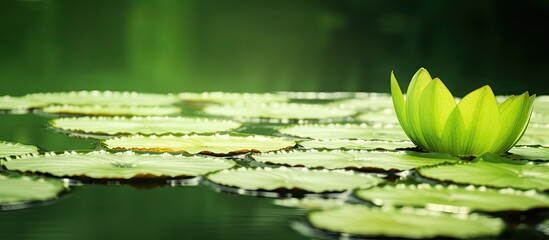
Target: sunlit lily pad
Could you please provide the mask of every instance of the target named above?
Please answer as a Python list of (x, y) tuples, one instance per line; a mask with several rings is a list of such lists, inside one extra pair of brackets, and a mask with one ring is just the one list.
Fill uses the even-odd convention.
[(226, 131), (237, 128), (242, 124), (237, 122), (225, 120), (218, 120), (202, 118), (166, 117), (133, 117), (129, 118), (121, 117), (81, 117), (79, 118), (61, 118), (52, 120), (50, 123), (52, 127), (65, 131), (78, 132), (82, 133), (106, 135), (129, 134), (143, 134), (147, 135), (154, 134), (166, 134), (211, 133), (222, 131)]
[(304, 138), (323, 139), (355, 139), (374, 140), (397, 141), (401, 141), (408, 140), (408, 138), (399, 125), (378, 125), (356, 124), (308, 124), (306, 125), (295, 125), (279, 129), (280, 133)]
[(356, 94), (369, 94), (367, 93), (344, 92), (305, 92), (285, 91), (279, 91), (278, 93), (291, 99), (302, 100), (334, 100), (339, 99), (354, 98)]
[(246, 104), (236, 104), (214, 105), (208, 106), (204, 108), (204, 112), (211, 115), (233, 117), (239, 119), (258, 119), (297, 120), (313, 120), (334, 119), (338, 119), (352, 116), (356, 114), (355, 110), (351, 110), (317, 104), (283, 103), (250, 103)]
[(287, 207), (300, 208), (310, 210), (316, 210), (333, 208), (340, 207), (346, 204), (345, 200), (340, 198), (331, 199), (327, 199), (314, 197), (307, 197), (303, 198), (294, 198), (278, 199), (274, 200), (274, 204), (277, 205)]
[(399, 124), (396, 114), (393, 109), (384, 109), (382, 110), (366, 112), (365, 112), (357, 116), (357, 120), (362, 121), (360, 122), (375, 123), (395, 124)]
[(45, 105), (45, 104), (32, 100), (23, 97), (7, 96), (1, 96), (0, 99), (0, 111), (14, 111), (18, 112), (21, 111), (25, 111), (33, 108), (37, 108)]
[(471, 184), (489, 186), (502, 188), (507, 187), (526, 189), (549, 190), (549, 164), (536, 164), (526, 161), (519, 161), (507, 159), (487, 152), (471, 162), (463, 162), (459, 164), (428, 167), (418, 169), (419, 173), (424, 176), (430, 178), (444, 181), (448, 181), (465, 184)]
[(38, 154), (38, 149), (36, 146), (20, 144), (21, 143), (0, 142), (0, 158), (2, 158), (10, 156), (19, 156), (29, 154)]
[(340, 150), (322, 151), (312, 150), (302, 151), (294, 150), (286, 152), (285, 151), (252, 155), (252, 158), (257, 161), (267, 163), (280, 164), (292, 166), (302, 166), (310, 168), (315, 168), (320, 167), (328, 169), (345, 169), (380, 170), (406, 170), (413, 169), (418, 167), (438, 164), (446, 162), (454, 162), (459, 160), (459, 159), (446, 154), (416, 152), (408, 151), (358, 151), (352, 150), (348, 151)]
[(472, 186), (462, 187), (454, 185), (445, 186), (424, 184), (414, 185), (398, 184), (397, 186), (389, 185), (359, 190), (355, 192), (358, 197), (378, 205), (412, 206), (423, 207), (430, 210), (451, 212), (458, 213), (464, 213), (476, 210), (492, 212), (501, 211), (524, 211), (535, 208), (549, 208), (549, 196), (533, 191), (523, 191), (511, 189), (492, 189), (484, 187), (476, 187)]
[(284, 102), (288, 101), (288, 97), (280, 94), (272, 93), (242, 93), (220, 92), (208, 92), (196, 93), (188, 92), (178, 93), (178, 98), (186, 102), (195, 103), (230, 103), (241, 102), (239, 103), (247, 102), (251, 103), (264, 102)]
[(532, 160), (549, 161), (549, 147), (542, 147), (522, 146), (515, 146), (509, 151), (510, 155), (505, 156), (512, 159), (527, 160)]
[(351, 109), (358, 111), (374, 111), (386, 109), (393, 109), (393, 105), (391, 95), (387, 94), (376, 94), (374, 95), (370, 95), (366, 97), (362, 98), (357, 98), (340, 100), (332, 103), (334, 105), (342, 108)]
[(534, 101), (534, 110), (533, 108), (534, 113), (537, 113), (549, 115), (549, 95), (540, 95), (542, 96), (537, 96), (535, 100)]
[(280, 138), (269, 137), (256, 135), (252, 136), (239, 136), (221, 135), (218, 134), (210, 136), (193, 135), (177, 136), (133, 136), (108, 139), (104, 141), (105, 146), (110, 149), (121, 150), (131, 150), (151, 152), (185, 152), (193, 154), (201, 153), (206, 154), (222, 155), (231, 154), (237, 154), (249, 152), (264, 152), (293, 147), (296, 142)]
[(105, 91), (74, 91), (70, 92), (38, 93), (28, 94), (24, 97), (30, 100), (47, 104), (60, 104), (83, 105), (114, 105), (137, 106), (148, 106), (169, 105), (178, 102), (178, 100), (176, 96), (169, 94), (155, 94), (147, 93), (127, 92)]
[(405, 238), (416, 238), (418, 239), (440, 237), (467, 238), (489, 236), (496, 236), (504, 229), (504, 223), (499, 219), (491, 218), (475, 214), (451, 214), (418, 209), (405, 208), (403, 209), (381, 208), (371, 208), (359, 205), (348, 205), (343, 207), (313, 212), (308, 217), (311, 224), (317, 228), (331, 232), (363, 236), (381, 236)]
[(42, 108), (42, 111), (48, 113), (60, 114), (83, 115), (115, 116), (158, 116), (175, 115), (179, 114), (181, 110), (179, 107), (171, 106), (132, 106), (110, 105), (53, 105)]
[(50, 178), (38, 177), (31, 177), (22, 175), (20, 176), (12, 176), (0, 175), (0, 209), (7, 210), (26, 208), (23, 204), (38, 201), (44, 201), (56, 198), (58, 194), (68, 189), (65, 185), (62, 180)]
[(45, 173), (60, 177), (84, 177), (104, 179), (127, 179), (150, 178), (165, 178), (188, 177), (203, 175), (207, 173), (233, 167), (235, 163), (231, 161), (218, 158), (197, 156), (190, 156), (163, 154), (137, 154), (132, 152), (110, 153), (103, 151), (95, 151), (83, 154), (71, 152), (60, 154), (51, 153), (38, 156), (27, 156), (18, 158), (3, 162), (4, 167), (10, 170), (15, 170), (25, 172)]
[(343, 149), (366, 150), (371, 150), (378, 149), (391, 150), (403, 148), (412, 148), (416, 146), (410, 141), (387, 141), (373, 140), (351, 139), (328, 139), (324, 140), (314, 140), (302, 141), (298, 143), (305, 148), (309, 149), (313, 148), (322, 149)]
[(545, 147), (549, 147), (549, 124), (542, 124), (530, 123), (524, 134), (521, 139), (517, 144), (518, 145), (540, 145)]
[(549, 124), (549, 113), (542, 113), (534, 112), (531, 114), (530, 123), (548, 124)]
[(370, 187), (382, 183), (382, 179), (373, 175), (355, 173), (350, 171), (345, 171), (337, 170), (333, 171), (321, 170), (311, 170), (304, 168), (288, 168), (283, 167), (279, 168), (258, 168), (254, 169), (248, 168), (242, 168), (231, 170), (226, 170), (208, 175), (207, 178), (211, 181), (217, 184), (249, 190), (280, 191), (289, 190), (301, 190), (314, 193), (331, 192), (341, 192), (356, 188)]

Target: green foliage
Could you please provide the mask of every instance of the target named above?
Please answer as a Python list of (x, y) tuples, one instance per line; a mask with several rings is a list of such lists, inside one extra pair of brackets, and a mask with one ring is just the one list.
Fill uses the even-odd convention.
[(211, 133), (232, 130), (242, 125), (238, 122), (227, 120), (219, 120), (203, 118), (167, 117), (133, 117), (129, 118), (121, 117), (80, 117), (78, 118), (60, 118), (51, 120), (50, 125), (54, 128), (65, 131), (81, 133), (104, 135), (114, 135), (143, 134), (148, 135), (155, 134), (159, 135), (164, 134), (178, 134), (201, 133)]
[(132, 152), (114, 153), (110, 153), (103, 151), (96, 151), (83, 154), (68, 152), (61, 154), (50, 153), (38, 156), (27, 156), (18, 158), (3, 162), (3, 166), (10, 170), (15, 170), (26, 172), (47, 173), (55, 176), (64, 177), (83, 177), (113, 179), (150, 178), (168, 178), (197, 176), (216, 171), (233, 167), (235, 164), (233, 161), (210, 157), (174, 155), (166, 154), (159, 155), (145, 154), (137, 154)]
[(247, 168), (241, 168), (233, 170), (227, 170), (211, 174), (206, 177), (211, 181), (223, 185), (250, 190), (263, 190), (267, 191), (286, 190), (302, 190), (313, 193), (332, 192), (341, 192), (356, 188), (375, 186), (384, 181), (380, 178), (372, 175), (356, 173), (349, 171), (335, 170), (331, 171), (321, 170), (310, 170), (306, 168), (288, 168), (283, 167), (279, 168), (259, 168), (255, 169)]
[(0, 175), (0, 209), (17, 209), (25, 206), (12, 206), (32, 201), (41, 201), (55, 198), (61, 192), (67, 189), (64, 183), (60, 179), (37, 177), (35, 176), (31, 177), (22, 175), (18, 176), (14, 176)]
[(496, 211), (524, 211), (535, 208), (549, 208), (549, 196), (535, 191), (521, 191), (508, 188), (499, 190), (483, 187), (475, 187), (471, 185), (466, 187), (451, 185), (448, 186), (423, 184), (413, 185), (398, 184), (396, 185), (388, 185), (355, 191), (356, 196), (382, 206), (414, 206), (426, 208), (430, 210), (460, 213), (465, 213), (476, 210), (493, 212)]
[(320, 151), (315, 150), (299, 151), (293, 151), (285, 152), (285, 151), (261, 154), (253, 155), (252, 158), (261, 162), (294, 166), (303, 166), (311, 168), (342, 169), (383, 170), (396, 170), (400, 171), (413, 169), (419, 167), (426, 166), (448, 162), (455, 162), (460, 160), (447, 154), (433, 153), (427, 153), (407, 151), (358, 151), (354, 150), (346, 151), (342, 150)]
[(307, 217), (314, 227), (333, 232), (365, 236), (386, 236), (391, 237), (423, 239), (427, 238), (440, 237), (467, 238), (498, 235), (503, 229), (504, 225), (502, 220), (478, 215), (465, 215), (449, 214), (417, 209), (406, 208), (402, 209), (384, 208), (370, 208), (363, 205), (347, 205), (342, 207), (329, 209), (313, 212)]

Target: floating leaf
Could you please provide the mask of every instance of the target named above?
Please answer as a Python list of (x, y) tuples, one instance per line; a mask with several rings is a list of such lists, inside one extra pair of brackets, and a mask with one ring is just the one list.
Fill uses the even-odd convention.
[(530, 123), (548, 124), (549, 124), (549, 113), (543, 113), (533, 112), (530, 119)]
[(2, 142), (0, 142), (0, 158), (2, 158), (10, 156), (19, 156), (29, 154), (38, 154), (38, 148), (34, 146), (30, 145), (26, 145), (18, 143)]
[(333, 102), (331, 105), (337, 106), (341, 108), (350, 109), (358, 111), (377, 111), (385, 109), (392, 109), (393, 105), (391, 99), (391, 95), (387, 94), (379, 94), (375, 95), (371, 95), (367, 97), (361, 98), (346, 99)]
[(292, 103), (249, 103), (247, 104), (236, 104), (214, 105), (208, 106), (204, 108), (204, 112), (211, 115), (233, 117), (241, 119), (272, 119), (285, 120), (289, 119), (296, 120), (311, 120), (334, 119), (349, 117), (355, 115), (356, 111), (323, 105)]
[(309, 215), (308, 218), (312, 225), (320, 229), (338, 233), (365, 236), (380, 236), (406, 238), (415, 238), (419, 239), (424, 238), (442, 237), (465, 238), (492, 236), (496, 236), (504, 229), (504, 223), (499, 219), (491, 218), (475, 214), (466, 215), (462, 214), (452, 214), (416, 209), (406, 208), (402, 209), (382, 208), (371, 208), (359, 205), (348, 205), (343, 207), (314, 212)]
[(106, 135), (129, 134), (143, 134), (147, 135), (152, 134), (166, 134), (211, 133), (231, 130), (239, 127), (241, 123), (225, 120), (218, 120), (202, 118), (164, 117), (133, 117), (129, 118), (119, 117), (82, 117), (78, 118), (63, 118), (55, 119), (50, 122), (51, 126), (60, 130), (84, 133)]
[(436, 166), (417, 169), (419, 173), (424, 176), (430, 178), (445, 181), (450, 181), (458, 183), (490, 186), (502, 188), (509, 187), (523, 189), (549, 190), (549, 165), (545, 164), (535, 164), (525, 161), (515, 161), (507, 159), (491, 153), (485, 153), (471, 162), (462, 162), (458, 164)]
[(279, 129), (280, 133), (304, 138), (323, 139), (355, 139), (374, 140), (397, 141), (409, 140), (408, 139), (400, 126), (396, 125), (378, 125), (356, 124), (309, 124), (305, 125), (294, 125)]
[(26, 208), (23, 204), (36, 201), (43, 201), (52, 199), (57, 197), (60, 192), (68, 190), (62, 180), (57, 179), (38, 177), (31, 177), (22, 175), (20, 176), (12, 176), (0, 175), (0, 209), (7, 210)]
[(549, 95), (544, 95), (540, 96), (537, 96), (535, 100), (534, 101), (534, 110), (532, 110), (536, 113), (547, 115), (549, 115)]
[(499, 190), (482, 187), (476, 187), (472, 186), (464, 187), (453, 185), (448, 186), (423, 184), (415, 185), (398, 184), (397, 186), (389, 185), (356, 191), (355, 195), (362, 199), (369, 201), (377, 205), (413, 206), (422, 207), (430, 210), (460, 213), (464, 213), (476, 210), (492, 212), (501, 211), (524, 211), (535, 208), (549, 208), (549, 197), (534, 191), (521, 191), (508, 188)]
[(311, 170), (304, 168), (288, 168), (282, 167), (280, 168), (259, 168), (255, 169), (247, 168), (242, 168), (231, 170), (227, 170), (211, 174), (206, 177), (210, 180), (215, 183), (227, 186), (239, 188), (246, 190), (282, 191), (287, 190), (302, 190), (313, 193), (332, 192), (341, 192), (355, 188), (368, 187), (374, 186), (383, 181), (381, 178), (371, 175), (354, 173), (350, 171), (345, 171), (337, 170), (333, 171), (321, 170)]
[(340, 198), (334, 199), (328, 199), (312, 197), (307, 197), (303, 198), (294, 198), (278, 199), (274, 200), (274, 204), (277, 205), (287, 207), (301, 208), (309, 210), (316, 210), (334, 208), (339, 207), (345, 205), (345, 200)]
[(278, 93), (291, 99), (302, 100), (331, 100), (340, 99), (351, 98), (368, 95), (373, 94), (371, 93), (346, 92), (305, 92), (285, 91), (279, 91)]
[(42, 103), (22, 97), (8, 96), (1, 96), (0, 99), (0, 110), (5, 111), (25, 111), (33, 108), (37, 108), (45, 105), (46, 104)]
[(367, 112), (361, 114), (357, 116), (357, 120), (364, 122), (370, 123), (374, 123), (395, 124), (399, 124), (398, 118), (397, 118), (396, 114), (393, 109), (383, 109), (383, 110)]
[(545, 147), (549, 147), (549, 124), (540, 124), (530, 123), (524, 134), (520, 140), (517, 144), (518, 145), (540, 145)]
[(416, 146), (410, 141), (387, 141), (373, 140), (351, 139), (327, 139), (325, 140), (312, 140), (299, 142), (299, 144), (305, 148), (309, 149), (313, 148), (336, 149), (342, 149), (365, 150), (372, 150), (377, 149), (392, 150), (404, 148), (412, 148)]
[(60, 114), (83, 115), (117, 116), (158, 116), (175, 115), (179, 114), (181, 110), (179, 107), (171, 106), (132, 106), (110, 105), (53, 105), (42, 108), (42, 111), (48, 113)]
[(103, 151), (96, 151), (83, 154), (66, 152), (62, 154), (51, 153), (44, 155), (19, 157), (3, 163), (4, 167), (10, 170), (15, 170), (25, 172), (32, 172), (45, 173), (60, 177), (82, 177), (112, 179), (153, 178), (168, 178), (197, 176), (216, 171), (233, 167), (235, 163), (231, 161), (217, 158), (197, 156), (190, 156), (163, 154), (162, 155), (142, 154), (137, 154), (132, 152), (114, 153), (110, 153)]
[(532, 160), (549, 161), (549, 147), (543, 147), (521, 146), (514, 146), (510, 151), (511, 154), (506, 156), (507, 157), (512, 159), (525, 160)]
[(288, 97), (280, 94), (268, 93), (240, 93), (218, 92), (209, 92), (197, 93), (186, 92), (182, 93), (179, 93), (178, 96), (181, 100), (192, 103), (233, 103), (237, 102), (241, 103), (246, 102), (250, 103), (265, 102), (284, 102), (288, 101)]
[(348, 151), (339, 150), (325, 151), (310, 150), (306, 151), (299, 151), (295, 151), (284, 152), (286, 151), (252, 155), (253, 159), (260, 162), (286, 165), (293, 166), (302, 166), (310, 168), (322, 167), (328, 169), (363, 169), (368, 170), (372, 169), (393, 170), (406, 170), (413, 169), (418, 167), (438, 164), (446, 162), (454, 162), (460, 160), (447, 154), (431, 153), (426, 153), (407, 151), (356, 151), (352, 150)]
[(247, 137), (239, 136), (221, 135), (217, 134), (212, 136), (191, 135), (181, 136), (133, 136), (108, 139), (104, 141), (105, 146), (110, 149), (121, 150), (131, 150), (153, 152), (185, 152), (195, 154), (197, 153), (219, 155), (247, 153), (251, 151), (256, 152), (262, 152), (278, 150), (295, 146), (295, 141), (283, 139), (256, 135)]
[(71, 92), (41, 93), (28, 94), (24, 97), (30, 100), (46, 104), (60, 104), (83, 105), (115, 105), (138, 106), (147, 106), (170, 105), (179, 101), (176, 96), (169, 94), (155, 94), (147, 93), (127, 92), (105, 91), (73, 91)]

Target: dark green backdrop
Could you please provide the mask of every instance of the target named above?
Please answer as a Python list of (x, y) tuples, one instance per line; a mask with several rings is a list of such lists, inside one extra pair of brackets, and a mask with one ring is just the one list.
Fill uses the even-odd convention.
[(262, 91), (285, 90), (314, 91), (388, 91), (389, 71), (394, 70), (401, 81), (407, 81), (419, 67), (424, 66), (434, 75), (442, 78), (458, 97), (485, 84), (491, 84), (497, 94), (520, 93), (527, 90), (540, 94), (548, 94), (547, 79), (549, 44), (549, 1), (541, 0), (511, 1), (450, 1), (428, 0), (417, 1), (359, 0), (274, 0), (270, 1), (248, 0), (160, 0), (156, 1), (104, 0), (1, 0), (0, 8), (0, 94), (18, 95), (30, 92), (90, 89), (129, 90), (153, 92), (210, 91)]

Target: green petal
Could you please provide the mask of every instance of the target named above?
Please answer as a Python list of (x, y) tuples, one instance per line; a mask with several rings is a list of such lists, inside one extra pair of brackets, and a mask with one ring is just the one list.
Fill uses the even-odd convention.
[(476, 155), (491, 151), (493, 143), (497, 140), (500, 126), (499, 119), (499, 110), (495, 96), (489, 86), (485, 86), (470, 93), (462, 99), (451, 114), (445, 127), (445, 133), (443, 133), (443, 141), (449, 141), (450, 145), (447, 145), (454, 154), (465, 156)]
[(411, 134), (411, 130), (409, 128), (406, 115), (406, 110), (405, 101), (400, 87), (392, 71), (391, 74), (391, 93), (396, 114), (399, 122), (401, 126), (406, 134), (413, 142), (417, 144)]
[(422, 130), (422, 124), (420, 121), (419, 117), (421, 114), (421, 109), (423, 108), (421, 100), (421, 96), (426, 87), (432, 80), (432, 79), (427, 70), (421, 67), (412, 78), (407, 91), (406, 108), (406, 114), (407, 120), (413, 140), (415, 138), (414, 142), (423, 148), (428, 148), (428, 146), (423, 135)]
[(501, 154), (509, 150), (512, 146), (516, 144), (526, 129), (533, 107), (533, 98), (530, 99), (527, 92), (515, 98), (514, 95), (507, 100), (499, 107), (501, 128), (500, 126), (499, 140), (498, 144), (494, 145), (493, 152)]
[(450, 92), (440, 79), (436, 78), (426, 86), (421, 98), (421, 102), (422, 106), (419, 118), (422, 124), (422, 131), (430, 151), (442, 152), (444, 143), (440, 141), (445, 126), (449, 116), (456, 105), (454, 98)]
[(455, 107), (448, 118), (441, 137), (441, 141), (443, 149), (443, 152), (448, 153), (454, 155), (461, 155), (461, 149), (463, 149), (466, 143), (461, 139), (464, 139), (466, 133), (465, 124), (459, 107)]

